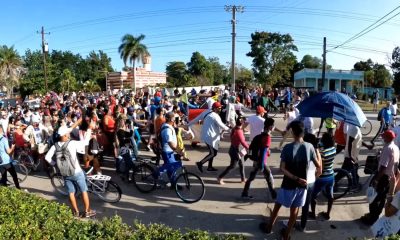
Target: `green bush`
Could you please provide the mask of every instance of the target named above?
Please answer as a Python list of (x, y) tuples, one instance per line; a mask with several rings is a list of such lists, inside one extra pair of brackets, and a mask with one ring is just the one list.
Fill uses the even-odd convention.
[(0, 187), (0, 239), (86, 239), (108, 239), (157, 240), (242, 240), (247, 239), (243, 236), (233, 235), (212, 235), (205, 231), (195, 230), (189, 230), (184, 233), (161, 224), (155, 224), (145, 225), (135, 221), (133, 228), (124, 223), (118, 215), (111, 218), (105, 218), (99, 221), (82, 221), (74, 219), (68, 206), (53, 201), (49, 201), (32, 194), (25, 193), (15, 189)]

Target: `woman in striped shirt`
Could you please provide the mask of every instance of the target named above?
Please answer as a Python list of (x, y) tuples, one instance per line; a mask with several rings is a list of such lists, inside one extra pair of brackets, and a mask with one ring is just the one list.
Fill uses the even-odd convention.
[(324, 133), (322, 137), (320, 142), (319, 151), (321, 155), (322, 163), (323, 166), (322, 173), (317, 179), (315, 183), (313, 192), (311, 198), (311, 217), (315, 218), (316, 199), (318, 195), (321, 191), (325, 189), (327, 193), (329, 193), (328, 201), (328, 205), (327, 212), (320, 213), (326, 220), (330, 219), (330, 213), (332, 208), (333, 202), (333, 195), (334, 177), (333, 164), (334, 158), (336, 154), (336, 149), (334, 140), (332, 136), (328, 133)]

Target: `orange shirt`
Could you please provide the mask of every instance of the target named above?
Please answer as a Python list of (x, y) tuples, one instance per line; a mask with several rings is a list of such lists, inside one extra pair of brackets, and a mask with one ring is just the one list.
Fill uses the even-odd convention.
[(157, 136), (162, 126), (166, 121), (167, 120), (163, 117), (158, 116), (154, 121), (154, 127), (156, 136)]
[(341, 122), (339, 127), (340, 128), (336, 129), (334, 136), (335, 140), (335, 142), (339, 145), (345, 146), (346, 144), (346, 139), (343, 129), (344, 131), (344, 124), (345, 126), (344, 122)]

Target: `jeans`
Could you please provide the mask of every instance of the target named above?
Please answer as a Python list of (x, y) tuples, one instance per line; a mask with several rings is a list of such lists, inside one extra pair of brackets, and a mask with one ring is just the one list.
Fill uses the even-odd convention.
[(231, 146), (229, 150), (229, 155), (231, 159), (230, 165), (219, 175), (219, 179), (220, 177), (221, 179), (233, 169), (235, 168), (238, 163), (239, 165), (239, 169), (242, 181), (245, 179), (244, 167), (243, 162), (239, 155), (239, 148), (237, 147)]
[(307, 226), (306, 225), (308, 218), (309, 208), (311, 200), (311, 196), (314, 188), (314, 183), (311, 183), (307, 185), (307, 189), (306, 200), (304, 206), (302, 207), (301, 222), (300, 224), (303, 229)]
[(213, 148), (211, 145), (207, 144), (206, 144), (209, 150), (209, 154), (200, 161), (200, 162), (202, 165), (206, 163), (207, 161), (208, 163), (208, 168), (212, 168), (214, 166), (212, 166), (214, 158), (217, 154), (218, 152), (218, 150)]
[(345, 158), (343, 163), (342, 165), (342, 169), (346, 170), (351, 174), (353, 181), (352, 180), (352, 185), (353, 187), (357, 187), (359, 184), (359, 177), (357, 172), (358, 168), (358, 163), (353, 163), (351, 159), (349, 158)]
[(82, 171), (79, 172), (74, 174), (75, 175), (64, 177), (64, 180), (68, 193), (75, 193), (76, 189), (75, 188), (75, 184), (78, 187), (80, 192), (87, 192), (88, 188), (87, 187), (85, 174)]
[(13, 179), (14, 184), (17, 189), (20, 189), (19, 182), (15, 168), (13, 164), (11, 163), (10, 163), (0, 166), (0, 170), (2, 174), (1, 183), (1, 184), (5, 186), (7, 183), (7, 173), (8, 171), (11, 175)]
[[(253, 170), (250, 173), (250, 175), (245, 184), (245, 186), (242, 193), (242, 196), (247, 196), (250, 186), (251, 183), (255, 178), (257, 174), (261, 169), (261, 163), (254, 162), (253, 166)], [(274, 189), (273, 182), (273, 177), (269, 167), (265, 165), (264, 168), (263, 173), (264, 177), (266, 180), (269, 190), (271, 194), (272, 198), (276, 198), (276, 193)]]
[(369, 203), (369, 209), (371, 222), (375, 222), (379, 217), (385, 205), (386, 200), (386, 196), (389, 190), (389, 178), (387, 175), (383, 175), (379, 180), (376, 187), (375, 188), (377, 192), (377, 195), (374, 200), (370, 205)]

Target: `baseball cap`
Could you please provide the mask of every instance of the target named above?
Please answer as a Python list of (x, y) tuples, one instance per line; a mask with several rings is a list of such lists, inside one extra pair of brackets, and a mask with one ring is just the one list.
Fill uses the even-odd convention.
[(391, 130), (387, 130), (382, 133), (382, 138), (389, 140), (387, 141), (391, 141), (396, 137), (395, 133)]
[(32, 123), (40, 123), (40, 120), (39, 116), (35, 115), (32, 115)]
[(256, 111), (258, 114), (265, 113), (266, 112), (264, 108), (265, 107), (259, 106), (257, 106)]
[(213, 103), (212, 107), (213, 109), (216, 108), (221, 108), (221, 103), (220, 102), (217, 102)]
[(66, 126), (61, 126), (58, 130), (57, 132), (60, 137), (61, 137), (71, 132), (70, 128), (69, 128)]

